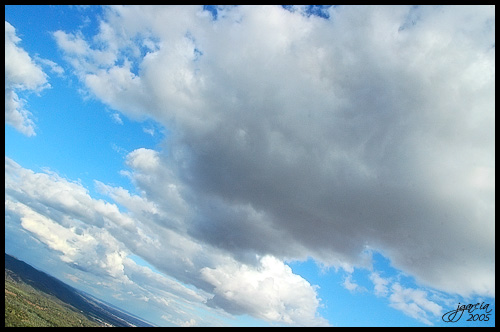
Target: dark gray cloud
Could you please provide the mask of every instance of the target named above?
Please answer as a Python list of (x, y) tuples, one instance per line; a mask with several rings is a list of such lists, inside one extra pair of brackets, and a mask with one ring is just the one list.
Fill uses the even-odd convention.
[[(313, 256), (328, 263), (361, 264), (360, 252), (368, 248), (385, 252), (396, 266), (416, 276), (419, 281), (450, 291), (493, 293), (494, 242), (491, 232), (494, 222), (493, 188), (494, 172), (493, 43), (486, 35), (492, 19), (490, 8), (476, 8), (475, 19), (464, 27), (461, 18), (469, 17), (464, 8), (344, 8), (333, 10), (330, 21), (314, 19), (300, 21), (306, 33), (294, 34), (275, 29), (278, 21), (285, 25), (295, 19), (277, 12), (275, 20), (263, 20), (258, 10), (240, 9), (244, 19), (226, 35), (205, 33), (200, 45), (207, 48), (197, 68), (204, 85), (200, 88), (204, 109), (171, 110), (177, 120), (167, 159), (187, 188), (190, 205), (199, 209), (190, 232), (200, 239), (233, 252), (244, 251), (271, 253), (279, 257)], [(489, 280), (490, 286), (471, 280), (472, 275)], [(202, 112), (207, 123), (199, 124), (196, 112)], [(407, 18), (418, 14), (410, 26)], [(235, 24), (220, 21), (221, 26)]]
[[(190, 8), (159, 9), (166, 16), (177, 13), (170, 31), (146, 8), (116, 8), (108, 10), (109, 22), (130, 27), (128, 38), (141, 34), (143, 27), (133, 23), (147, 21), (148, 31), (161, 42), (142, 58), (137, 58), (140, 70), (133, 75), (127, 67), (113, 66), (90, 74), (80, 72), (91, 91), (115, 109), (135, 117), (140, 109), (172, 130), (159, 161), (163, 175), (143, 168), (139, 176), (156, 178), (145, 187), (138, 178), (136, 183), (159, 205), (171, 203), (162, 193), (167, 174), (177, 185), (189, 213), (178, 218), (191, 236), (243, 258), (257, 253), (292, 259), (311, 256), (327, 264), (365, 265), (363, 250), (379, 250), (389, 257), (395, 266), (415, 276), (419, 281), (451, 292), (493, 294), (494, 240), (491, 230), (494, 226), (494, 60), (493, 7), (341, 7), (329, 8), (329, 19), (276, 7), (238, 7), (226, 10), (214, 22), (209, 15), (195, 16)], [(133, 10), (136, 14), (133, 20), (127, 13)], [(123, 95), (132, 100), (123, 105)]]

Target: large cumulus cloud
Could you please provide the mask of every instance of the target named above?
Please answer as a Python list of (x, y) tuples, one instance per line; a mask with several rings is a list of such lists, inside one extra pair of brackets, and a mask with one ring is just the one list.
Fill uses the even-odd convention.
[[(366, 249), (384, 252), (395, 266), (415, 276), (419, 281), (446, 291), (494, 295), (494, 8), (486, 7), (331, 7), (327, 18), (303, 14), (303, 10), (268, 6), (223, 8), (215, 21), (207, 11), (190, 7), (110, 7), (100, 32), (101, 52), (114, 52), (115, 58), (126, 57), (126, 61), (110, 65), (96, 60), (85, 65), (99, 65), (99, 70), (76, 70), (86, 85), (103, 102), (131, 117), (149, 116), (172, 130), (159, 161), (183, 190), (180, 195), (189, 207), (187, 231), (194, 237), (243, 257), (246, 253), (269, 254), (284, 258), (303, 258), (310, 255), (327, 264), (367, 265), (360, 254)], [(165, 182), (156, 181), (147, 195), (158, 204), (168, 204)], [(159, 176), (152, 168), (142, 175)], [(96, 52), (90, 45), (86, 52)]]

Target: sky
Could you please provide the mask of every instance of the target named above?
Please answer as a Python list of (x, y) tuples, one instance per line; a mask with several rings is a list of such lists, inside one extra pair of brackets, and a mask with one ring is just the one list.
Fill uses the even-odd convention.
[[(158, 326), (495, 326), (495, 10), (494, 6), (10, 6), (5, 6), (5, 251), (73, 286), (143, 318)], [(449, 313), (471, 303), (467, 310)]]

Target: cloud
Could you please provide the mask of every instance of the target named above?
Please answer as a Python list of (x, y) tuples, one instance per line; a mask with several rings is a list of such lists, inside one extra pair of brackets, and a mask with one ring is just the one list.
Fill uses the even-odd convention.
[[(99, 279), (101, 283), (141, 301), (146, 301), (163, 312), (170, 322), (178, 325), (191, 324), (191, 320), (197, 310), (211, 311), (214, 316), (221, 309), (234, 314), (247, 314), (276, 323), (295, 325), (326, 325), (327, 321), (317, 315), (319, 301), (315, 288), (302, 278), (294, 274), (288, 266), (276, 258), (269, 256), (253, 260), (253, 264), (241, 264), (216, 248), (200, 243), (189, 235), (181, 223), (175, 209), (164, 211), (164, 207), (119, 187), (112, 187), (96, 180), (95, 186), (98, 192), (111, 198), (128, 212), (123, 212), (114, 204), (92, 198), (81, 184), (67, 180), (52, 172), (38, 173), (25, 169), (6, 156), (6, 211), (18, 217), (22, 228), (59, 255), (60, 259), (70, 266)], [(129, 165), (149, 172), (162, 166), (154, 163), (158, 154), (154, 150), (140, 149), (129, 154)], [(165, 274), (159, 274), (146, 267), (138, 266), (132, 259), (133, 255), (138, 255)], [(218, 321), (209, 318), (195, 323), (209, 325)], [(229, 279), (222, 285), (216, 280)], [(177, 195), (173, 187), (166, 189)], [(256, 292), (249, 301), (250, 292)], [(233, 279), (235, 274), (240, 274), (239, 278)], [(189, 283), (193, 288), (184, 286)]]
[(36, 58), (37, 62), (49, 67), (51, 71), (55, 73), (60, 76), (62, 76), (63, 73), (64, 75), (64, 69), (56, 63), (50, 60), (37, 57)]
[(36, 90), (43, 89), (47, 82), (46, 75), (39, 66), (35, 64), (29, 54), (17, 45), (21, 40), (16, 34), (15, 28), (5, 20), (5, 31), (6, 63), (6, 80), (10, 86), (22, 89)]
[(84, 55), (88, 53), (89, 48), (86, 42), (82, 39), (74, 35), (65, 33), (60, 30), (53, 32), (54, 39), (55, 38), (58, 45), (61, 48), (66, 52), (71, 54), (80, 55)]
[(186, 321), (180, 324), (179, 325), (179, 326), (184, 327), (189, 327), (196, 326), (196, 320), (192, 318), (188, 321)]
[(155, 129), (153, 128), (149, 128), (143, 127), (142, 130), (143, 128), (143, 132), (148, 134), (152, 136), (156, 135), (155, 134)]
[(28, 206), (18, 202), (14, 202), (10, 200), (6, 200), (6, 209), (14, 212), (20, 216), (21, 224), (22, 228), (30, 232), (39, 240), (51, 249), (56, 251), (60, 254), (59, 258), (64, 262), (84, 271), (91, 272), (95, 275), (107, 277), (111, 277), (118, 282), (130, 282), (123, 272), (123, 266), (124, 252), (114, 238), (107, 233), (98, 232), (96, 228), (92, 227), (84, 229), (80, 227), (66, 227), (46, 216), (35, 211)]
[(403, 312), (407, 315), (420, 321), (428, 325), (433, 325), (428, 318), (429, 314), (435, 317), (438, 317), (442, 315), (443, 308), (436, 303), (427, 299), (427, 294), (425, 291), (403, 287), (398, 283), (394, 283), (392, 287), (392, 293), (389, 298), (390, 304), (394, 308)]
[(35, 129), (34, 121), (30, 118), (32, 117), (32, 113), (23, 108), (24, 102), (18, 96), (14, 91), (6, 89), (5, 94), (5, 121), (19, 131), (27, 136), (35, 136)]
[[(152, 271), (150, 268), (138, 265), (129, 257), (130, 252), (113, 234), (112, 229), (100, 228), (66, 217), (64, 221), (47, 217), (43, 214), (37, 212), (29, 206), (7, 198), (6, 203), (6, 212), (19, 216), (21, 227), (39, 241), (55, 252), (60, 260), (64, 262), (74, 269), (74, 274), (65, 276), (79, 284), (92, 288), (99, 294), (110, 291), (112, 295), (118, 294), (123, 301), (122, 306), (133, 305), (127, 309), (146, 307), (149, 315), (153, 309), (164, 315), (167, 322), (179, 325), (184, 322), (189, 322), (190, 317), (207, 307), (204, 303), (208, 300), (209, 294), (199, 290), (192, 290), (174, 279)], [(207, 312), (206, 317), (201, 319), (200, 324), (210, 326), (217, 321), (217, 312)], [(57, 182), (52, 185), (57, 186)]]
[(115, 113), (111, 114), (111, 117), (114, 122), (121, 125), (123, 124), (123, 121), (118, 113)]
[[(495, 296), (494, 216), (494, 8), (487, 6), (360, 6), (331, 7), (321, 16), (275, 6), (223, 7), (215, 17), (200, 7), (107, 6), (97, 34), (89, 37), (58, 31), (53, 36), (82, 84), (101, 102), (133, 119), (153, 119), (170, 130), (162, 151), (140, 148), (127, 155), (125, 174), (132, 180), (140, 196), (105, 185), (97, 185), (125, 205), (136, 219), (120, 211), (116, 205), (91, 199), (80, 187), (67, 197), (48, 196), (54, 189), (21, 192), (6, 181), (12, 196), (33, 199), (33, 208), (51, 207), (44, 215), (62, 223), (60, 213), (85, 220), (91, 226), (109, 228), (124, 246), (165, 273), (215, 296), (210, 302), (231, 312), (245, 312), (279, 322), (291, 321), (299, 325), (313, 319), (317, 301), (314, 290), (289, 273), (283, 260), (313, 258), (324, 265), (370, 268), (363, 253), (368, 249), (384, 254), (394, 267), (416, 278), (417, 283), (460, 295)], [(390, 297), (392, 305), (414, 317), (420, 312), (437, 312), (421, 293), (388, 284), (373, 274), (377, 294)], [(218, 277), (225, 281), (232, 272), (245, 281), (251, 276), (269, 290), (268, 311), (243, 301), (249, 288), (215, 284)], [(281, 279), (284, 285), (304, 292), (304, 312), (288, 304), (288, 294), (266, 280)], [(23, 186), (43, 186), (48, 176), (28, 173), (35, 180)], [(77, 184), (63, 183), (73, 189)]]
[(43, 71), (40, 66), (36, 64), (30, 56), (25, 50), (18, 46), (21, 40), (16, 34), (15, 28), (5, 20), (5, 118), (6, 122), (20, 132), (27, 136), (35, 136), (35, 125), (30, 112), (24, 108), (26, 102), (18, 96), (18, 91), (26, 91), (39, 92), (44, 89), (50, 87), (47, 80), (47, 76)]
[(301, 326), (328, 325), (327, 321), (317, 316), (316, 311), (319, 305), (314, 288), (305, 280), (301, 277), (292, 273), (291, 268), (275, 258), (270, 256), (260, 258), (260, 264), (257, 268), (235, 262), (231, 262), (213, 269), (206, 267), (200, 270), (202, 278), (214, 286), (215, 295), (208, 303), (224, 308), (233, 314), (250, 314), (255, 317), (268, 321)]
[(378, 296), (386, 296), (388, 293), (388, 288), (389, 280), (383, 278), (376, 272), (372, 272), (370, 275), (370, 280), (373, 282), (374, 286), (374, 294)]
[(420, 289), (408, 288), (402, 286), (399, 282), (395, 282), (389, 278), (385, 278), (381, 277), (379, 272), (374, 271), (370, 275), (370, 279), (374, 285), (374, 295), (381, 297), (387, 297), (389, 301), (389, 305), (395, 309), (401, 311), (406, 315), (422, 322), (427, 325), (433, 325), (432, 320), (441, 317), (443, 311), (443, 307), (434, 301), (429, 299), (429, 295), (428, 292)]
[[(138, 49), (122, 64), (104, 63), (71, 51), (62, 39), (60, 46), (72, 60), (86, 65), (73, 67), (89, 90), (104, 103), (132, 118), (151, 117), (172, 131), (167, 141), (168, 153), (158, 158), (148, 171), (145, 164), (136, 183), (158, 204), (168, 204), (167, 193), (146, 179), (156, 178), (184, 189), (177, 198), (191, 208), (189, 232), (196, 238), (242, 257), (249, 253), (299, 259), (311, 256), (325, 264), (365, 266), (359, 254), (368, 247), (384, 253), (394, 266), (416, 277), (419, 282), (447, 291), (468, 294), (494, 295), (494, 33), (494, 10), (489, 6), (459, 7), (406, 6), (390, 7), (331, 7), (323, 17), (273, 6), (224, 8), (216, 20), (200, 7), (108, 7), (99, 35), (109, 51), (124, 57), (128, 48)], [(155, 47), (141, 50), (141, 37), (144, 43), (156, 40)], [(89, 41), (86, 52), (99, 51)], [(168, 180), (155, 172), (161, 168)]]
[(362, 287), (352, 280), (352, 274), (347, 274), (349, 275), (345, 276), (342, 286), (348, 290), (352, 293), (357, 292), (363, 292), (367, 291), (366, 288)]

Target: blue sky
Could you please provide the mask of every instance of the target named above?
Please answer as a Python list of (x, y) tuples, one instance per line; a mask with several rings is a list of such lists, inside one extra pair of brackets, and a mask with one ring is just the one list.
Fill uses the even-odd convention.
[[(252, 6), (248, 7), (142, 6), (6, 6), (5, 251), (83, 290), (161, 326), (495, 326), (494, 188), (494, 6), (374, 6), (296, 7)], [(443, 322), (442, 315), (462, 304), (485, 303), (493, 310), (479, 321)]]

